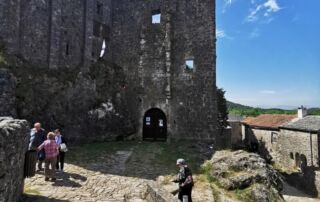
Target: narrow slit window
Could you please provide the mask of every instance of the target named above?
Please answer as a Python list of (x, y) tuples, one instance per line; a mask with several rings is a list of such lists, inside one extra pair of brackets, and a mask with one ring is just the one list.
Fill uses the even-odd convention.
[(68, 56), (69, 54), (69, 43), (66, 44), (65, 54)]
[(156, 10), (152, 11), (152, 24), (160, 24), (161, 22), (161, 10)]
[(191, 70), (195, 69), (194, 68), (194, 60), (192, 59), (188, 59), (187, 61), (186, 59), (185, 66), (186, 64), (186, 69)]
[(106, 40), (103, 40), (103, 42), (100, 54), (100, 58), (101, 58), (105, 55), (106, 49)]

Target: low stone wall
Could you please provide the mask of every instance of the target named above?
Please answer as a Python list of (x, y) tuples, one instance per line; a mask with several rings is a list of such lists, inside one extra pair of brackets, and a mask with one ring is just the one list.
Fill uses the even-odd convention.
[(149, 182), (148, 185), (147, 194), (148, 192), (147, 198), (146, 196), (147, 201), (154, 202), (179, 202), (173, 195), (164, 189), (159, 186), (158, 184)]
[(0, 202), (14, 202), (18, 201), (23, 191), (24, 180), (23, 175), (25, 153), (27, 149), (29, 138), (29, 129), (28, 122), (23, 120), (17, 120), (10, 118), (6, 118), (0, 117)]

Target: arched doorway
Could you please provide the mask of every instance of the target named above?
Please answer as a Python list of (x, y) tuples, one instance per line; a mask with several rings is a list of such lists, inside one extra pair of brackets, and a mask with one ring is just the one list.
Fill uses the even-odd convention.
[(161, 110), (156, 108), (152, 108), (145, 113), (143, 123), (143, 140), (162, 141), (166, 141), (167, 137), (167, 122), (165, 113)]

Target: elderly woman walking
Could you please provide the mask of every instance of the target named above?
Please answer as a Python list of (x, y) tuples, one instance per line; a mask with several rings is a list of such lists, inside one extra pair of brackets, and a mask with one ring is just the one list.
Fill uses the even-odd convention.
[(44, 149), (45, 153), (45, 181), (47, 181), (51, 178), (52, 182), (56, 180), (55, 175), (55, 170), (57, 159), (57, 157), (59, 153), (59, 146), (56, 142), (55, 139), (55, 135), (53, 132), (49, 132), (47, 136), (47, 140), (42, 143), (38, 148), (38, 150)]
[(186, 163), (187, 162), (183, 159), (178, 159), (176, 163), (176, 164), (179, 168), (179, 172), (176, 179), (175, 178), (174, 182), (179, 183), (179, 192), (178, 197), (181, 202), (184, 201), (192, 202), (192, 198), (191, 196), (192, 192), (192, 188), (194, 184), (191, 170)]

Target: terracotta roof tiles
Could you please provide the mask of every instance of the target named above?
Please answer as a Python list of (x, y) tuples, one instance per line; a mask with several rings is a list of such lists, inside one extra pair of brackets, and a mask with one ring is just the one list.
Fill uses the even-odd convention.
[(249, 117), (242, 121), (243, 124), (255, 127), (268, 128), (273, 129), (277, 129), (282, 125), (287, 123), (298, 117), (295, 115), (286, 115), (268, 114), (264, 114), (256, 117)]

